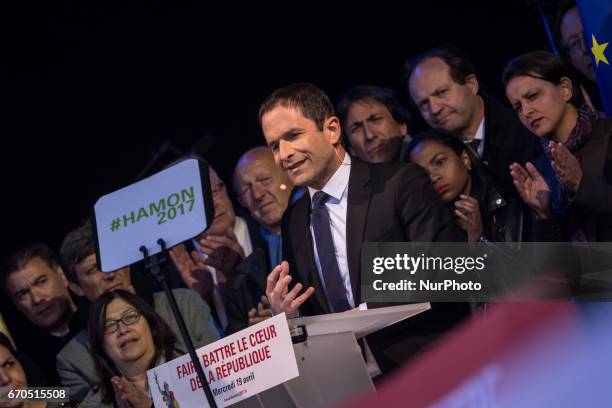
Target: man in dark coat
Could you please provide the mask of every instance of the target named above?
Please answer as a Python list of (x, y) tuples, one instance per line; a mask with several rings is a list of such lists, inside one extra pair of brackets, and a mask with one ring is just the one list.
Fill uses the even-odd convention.
[(267, 273), (282, 261), (281, 221), (290, 199), (293, 184), (280, 168), (275, 166), (273, 155), (267, 147), (261, 146), (248, 151), (241, 156), (236, 165), (233, 178), (233, 187), (240, 204), (247, 209), (255, 222), (247, 222), (253, 246), (253, 252), (241, 262), (229, 276), (225, 286), (225, 303), (229, 321), (226, 331), (226, 335), (245, 328), (250, 324), (270, 316), (266, 299), (261, 298), (265, 294)]
[(483, 92), (477, 79), (474, 66), (463, 51), (451, 46), (443, 46), (425, 52), (409, 62), (406, 74), (410, 96), (424, 119), (432, 128), (443, 129), (453, 134), (469, 145), (480, 156), (503, 193), (516, 194), (509, 167), (514, 161), (523, 164), (536, 158), (542, 151), (540, 143), (536, 136), (523, 127), (512, 110), (504, 106), (501, 101)]
[[(466, 236), (455, 226), (448, 211), (434, 190), (425, 171), (414, 164), (397, 163), (367, 164), (349, 156), (344, 150), (340, 123), (329, 99), (320, 89), (310, 84), (293, 84), (275, 91), (262, 105), (259, 116), (265, 138), (278, 166), (282, 168), (294, 184), (307, 189), (304, 195), (288, 208), (283, 218), (282, 233), (284, 262), (273, 270), (268, 277), (266, 293), (275, 312), (285, 312), (290, 318), (298, 312), (310, 315), (342, 312), (361, 305), (360, 253), (362, 241), (378, 242), (411, 241), (417, 242), (464, 241)], [(392, 365), (401, 363), (402, 358), (393, 358), (398, 355), (409, 356), (422, 345), (415, 337), (431, 338), (429, 334), (442, 332), (460, 319), (462, 305), (451, 305), (452, 313), (440, 313), (434, 308), (421, 316), (422, 323), (411, 331), (401, 330), (392, 334), (387, 340), (411, 337), (411, 341), (397, 353), (388, 352), (397, 342), (379, 342), (372, 350), (383, 372)], [(290, 288), (292, 278), (297, 283)]]

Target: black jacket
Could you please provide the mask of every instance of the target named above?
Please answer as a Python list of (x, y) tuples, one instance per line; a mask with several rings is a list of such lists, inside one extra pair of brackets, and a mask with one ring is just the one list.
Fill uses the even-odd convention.
[(253, 308), (257, 308), (257, 304), (265, 293), (267, 275), (273, 270), (269, 260), (267, 243), (260, 233), (260, 225), (249, 216), (243, 216), (247, 224), (254, 251), (242, 261), (232, 272), (225, 283), (224, 292), (224, 301), (229, 325), (225, 329), (225, 335), (229, 335), (248, 327), (248, 311)]
[(498, 186), (499, 190), (504, 196), (517, 195), (510, 172), (509, 166), (516, 161), (523, 165), (528, 161), (533, 161), (542, 151), (541, 143), (538, 138), (524, 127), (520, 122), (516, 113), (511, 109), (503, 105), (502, 101), (486, 94), (482, 94), (485, 108), (483, 162), (493, 177)]
[(529, 239), (529, 235), (527, 231), (526, 221), (529, 217), (529, 208), (518, 198), (512, 194), (502, 194), (496, 184), (493, 178), (483, 166), (479, 163), (472, 162), (472, 170), (471, 174), (472, 182), (472, 195), (478, 200), (483, 224), (483, 235), (488, 241), (497, 242), (519, 243)]
[(230, 275), (225, 285), (224, 295), (224, 299), (228, 320), (228, 325), (225, 330), (225, 336), (229, 335), (248, 327), (248, 311), (253, 308), (257, 308), (257, 304), (265, 293), (267, 276), (272, 269), (269, 263), (269, 259), (266, 247), (259, 246), (254, 248), (253, 252), (238, 265)]
[[(594, 242), (612, 242), (612, 119), (601, 119), (594, 127), (589, 141), (582, 148), (582, 164), (583, 176), (579, 187), (568, 210), (568, 214), (581, 220), (587, 241)], [(546, 155), (542, 154), (536, 162), (536, 166), (551, 187), (553, 197), (556, 197), (554, 180), (556, 176)], [(554, 220), (559, 225), (557, 240), (562, 241), (569, 241), (567, 219), (563, 217)]]

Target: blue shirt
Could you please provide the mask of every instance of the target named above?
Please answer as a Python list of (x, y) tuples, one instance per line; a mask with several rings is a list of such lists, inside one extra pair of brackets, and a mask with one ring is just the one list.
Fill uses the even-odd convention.
[(260, 234), (267, 243), (268, 251), (268, 258), (270, 267), (273, 268), (278, 265), (282, 262), (282, 242), (281, 235), (270, 232), (269, 230), (262, 226), (260, 228)]

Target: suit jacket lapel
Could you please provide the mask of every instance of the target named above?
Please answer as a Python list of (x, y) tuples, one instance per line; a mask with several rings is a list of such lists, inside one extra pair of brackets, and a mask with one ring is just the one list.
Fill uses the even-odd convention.
[(315, 262), (312, 236), (310, 230), (310, 209), (311, 203), (309, 194), (306, 192), (301, 200), (296, 205), (296, 216), (294, 220), (295, 224), (291, 226), (294, 230), (292, 236), (295, 237), (305, 237), (302, 239), (294, 242), (295, 250), (295, 259), (298, 263), (298, 270), (301, 271), (300, 275), (300, 279), (305, 288), (312, 286), (315, 288), (314, 299), (311, 297), (325, 313), (331, 313), (325, 294), (324, 288), (320, 278)]
[(361, 244), (364, 238), (368, 212), (371, 196), (371, 189), (369, 188), (370, 172), (368, 165), (351, 156), (352, 161), (348, 189), (348, 203), (346, 225), (346, 234), (347, 258), (352, 289), (354, 298), (357, 306), (360, 302), (360, 273), (361, 251)]

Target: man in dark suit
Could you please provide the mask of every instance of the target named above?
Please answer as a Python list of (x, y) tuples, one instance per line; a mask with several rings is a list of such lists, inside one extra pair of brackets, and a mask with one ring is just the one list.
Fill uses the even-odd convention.
[(6, 260), (0, 273), (0, 284), (12, 302), (29, 322), (18, 321), (21, 330), (17, 330), (16, 343), (22, 351), (34, 360), (48, 381), (47, 385), (57, 387), (61, 384), (56, 368), (55, 355), (82, 329), (83, 324), (77, 317), (78, 307), (68, 291), (68, 282), (55, 252), (46, 244), (30, 244), (16, 251)]
[(474, 66), (463, 51), (453, 46), (443, 46), (425, 52), (409, 61), (406, 74), (410, 96), (425, 121), (433, 128), (442, 129), (456, 136), (478, 153), (493, 176), (502, 192), (516, 194), (509, 168), (512, 163), (517, 162), (523, 164), (536, 158), (542, 151), (541, 144), (538, 138), (521, 125), (514, 112), (499, 100), (485, 93), (478, 80)]
[(361, 85), (350, 88), (342, 97), (337, 105), (336, 112), (342, 123), (345, 144), (351, 155), (369, 163), (379, 163), (402, 160), (400, 156), (408, 143), (410, 138), (408, 134), (411, 119), (410, 114), (396, 99), (394, 91), (390, 89), (371, 85)]
[(255, 222), (247, 222), (253, 246), (253, 252), (231, 272), (225, 285), (224, 297), (229, 323), (225, 331), (226, 335), (245, 328), (270, 316), (267, 299), (262, 297), (265, 293), (267, 273), (282, 261), (281, 221), (290, 199), (291, 192), (294, 186), (285, 173), (275, 165), (273, 155), (266, 146), (259, 146), (244, 153), (237, 162), (233, 177), (233, 187), (239, 203), (248, 210)]
[[(306, 187), (308, 192), (288, 208), (283, 218), (282, 231), (284, 261), (268, 275), (266, 293), (275, 312), (284, 312), (290, 317), (298, 313), (311, 315), (347, 311), (360, 305), (360, 256), (361, 242), (409, 241), (428, 242), (465, 240), (465, 236), (454, 224), (448, 211), (434, 190), (425, 171), (416, 165), (400, 163), (367, 164), (349, 156), (343, 149), (341, 127), (330, 100), (320, 89), (310, 84), (293, 84), (275, 91), (261, 106), (259, 116), (266, 142), (273, 153), (276, 164), (282, 168), (295, 185)], [(458, 320), (453, 317), (439, 316), (432, 320), (436, 312), (432, 310), (413, 334), (426, 336), (442, 331)], [(407, 348), (415, 351), (422, 345), (414, 336)], [(377, 362), (381, 365), (385, 357), (378, 353)], [(406, 336), (406, 332), (402, 331), (390, 337)], [(398, 358), (388, 364), (399, 363), (403, 358)], [(290, 289), (293, 278), (298, 282)]]

